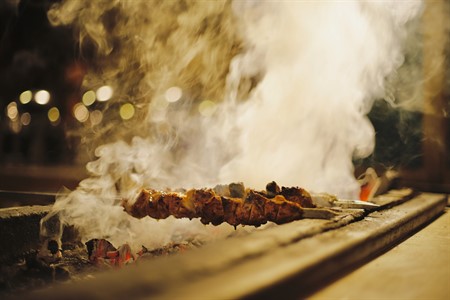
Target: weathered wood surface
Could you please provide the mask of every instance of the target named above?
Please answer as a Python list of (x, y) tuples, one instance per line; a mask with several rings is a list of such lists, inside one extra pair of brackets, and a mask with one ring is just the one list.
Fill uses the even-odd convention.
[[(161, 299), (169, 299), (183, 295), (184, 299), (224, 299), (248, 297), (257, 299), (294, 298), (305, 296), (315, 289), (320, 287), (323, 281), (342, 272), (348, 271), (349, 267), (364, 262), (406, 236), (444, 210), (446, 203), (446, 197), (440, 195), (424, 194), (410, 201), (388, 210), (375, 212), (371, 214), (362, 220), (338, 229), (326, 232), (314, 237), (301, 240), (286, 247), (275, 249), (266, 256), (248, 262), (204, 280), (180, 286), (161, 295)], [(203, 290), (206, 285), (214, 288)], [(227, 285), (219, 284), (227, 281)]]
[(345, 299), (349, 300), (372, 299), (450, 299), (450, 237), (449, 233), (450, 225), (450, 211), (448, 210), (427, 226), (397, 246), (351, 273), (344, 276), (308, 297), (309, 300), (332, 299)]
[(141, 298), (148, 297), (154, 299), (224, 299), (248, 297), (253, 296), (271, 298), (283, 296), (287, 297), (308, 291), (328, 277), (340, 272), (355, 264), (364, 261), (403, 238), (441, 212), (447, 203), (445, 196), (432, 194), (424, 194), (391, 209), (371, 213), (363, 219), (361, 210), (330, 220), (319, 220), (307, 219), (258, 231), (248, 236), (223, 240), (181, 255), (158, 259), (129, 267), (121, 271), (100, 275), (94, 280), (85, 281), (30, 295), (31, 298), (64, 299), (104, 299)]
[(377, 210), (381, 210), (396, 206), (407, 201), (411, 199), (415, 196), (419, 194), (419, 193), (409, 188), (402, 188), (404, 189), (399, 189), (391, 190), (384, 194), (375, 197), (371, 202), (380, 205), (379, 209)]

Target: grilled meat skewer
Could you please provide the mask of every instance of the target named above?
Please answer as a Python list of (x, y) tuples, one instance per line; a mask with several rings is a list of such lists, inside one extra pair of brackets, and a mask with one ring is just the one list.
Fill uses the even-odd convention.
[(269, 221), (279, 224), (285, 223), (300, 219), (304, 216), (305, 208), (311, 208), (315, 207), (308, 192), (300, 188), (279, 188), (274, 181), (267, 185), (266, 191), (260, 192), (244, 188), (242, 184), (231, 184), (227, 186), (218, 186), (213, 189), (192, 189), (185, 193), (156, 191), (152, 189), (142, 189), (133, 205), (124, 200), (125, 210), (134, 217), (141, 218), (148, 216), (157, 219), (164, 219), (171, 215), (177, 218), (200, 218), (201, 222), (205, 224), (211, 223), (217, 225), (226, 222), (232, 225), (249, 225), (258, 226)]

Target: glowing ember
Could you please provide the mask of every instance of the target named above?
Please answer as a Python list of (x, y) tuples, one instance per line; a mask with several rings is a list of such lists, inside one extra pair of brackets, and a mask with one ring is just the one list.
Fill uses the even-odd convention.
[(104, 239), (93, 239), (86, 242), (86, 246), (88, 251), (89, 259), (92, 263), (99, 265), (106, 265), (104, 264), (120, 267), (125, 264), (129, 263), (136, 260), (136, 256), (131, 252), (131, 248), (128, 244), (124, 244), (117, 249), (108, 241)]
[(376, 172), (373, 168), (368, 168), (361, 178), (359, 180), (361, 187), (360, 195), (360, 199), (364, 201), (368, 201), (372, 199), (377, 191), (381, 183), (381, 181), (378, 177), (377, 173)]

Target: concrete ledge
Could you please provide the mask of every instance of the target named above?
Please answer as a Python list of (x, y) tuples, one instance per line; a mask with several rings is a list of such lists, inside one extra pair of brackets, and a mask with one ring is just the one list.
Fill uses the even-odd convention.
[[(0, 209), (0, 241), (1, 245), (0, 258), (0, 263), (3, 263), (11, 261), (18, 257), (21, 257), (25, 254), (29, 253), (34, 250), (38, 250), (40, 243), (39, 233), (40, 229), (40, 220), (50, 212), (52, 205), (42, 206), (37, 205), (33, 206), (26, 206)], [(77, 231), (71, 226), (64, 227), (62, 239), (63, 243), (74, 241), (79, 238)]]
[(40, 227), (39, 222), (50, 210), (52, 206), (26, 206), (22, 207), (6, 208), (0, 210), (0, 240), (2, 244), (0, 255), (0, 262), (5, 262), (20, 256), (28, 252), (33, 249), (37, 249), (39, 245), (39, 233)]

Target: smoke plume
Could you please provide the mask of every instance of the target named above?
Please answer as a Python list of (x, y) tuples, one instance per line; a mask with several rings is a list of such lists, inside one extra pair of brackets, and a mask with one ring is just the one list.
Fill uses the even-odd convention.
[[(368, 156), (374, 148), (375, 133), (366, 116), (375, 100), (386, 96), (386, 78), (402, 65), (406, 27), (421, 11), (421, 3), (417, 1), (234, 1), (142, 1), (141, 0), (64, 1), (53, 6), (48, 15), (53, 25), (72, 25), (78, 30), (81, 47), (95, 48), (98, 55), (85, 81), (85, 87), (95, 87), (107, 83), (115, 88), (115, 96), (108, 109), (112, 110), (114, 103), (131, 102), (138, 108), (138, 116), (130, 121), (107, 117), (90, 142), (98, 148), (94, 151), (98, 159), (86, 165), (92, 176), (81, 183), (78, 189), (58, 200), (53, 210), (65, 220), (81, 229), (85, 239), (96, 237), (112, 237), (117, 242), (132, 241), (143, 244), (147, 240), (166, 242), (178, 231), (218, 230), (185, 220), (135, 220), (124, 214), (116, 198), (131, 197), (143, 186), (158, 188), (201, 187), (240, 181), (253, 188), (262, 188), (268, 182), (274, 180), (285, 186), (300, 186), (318, 192), (331, 192), (343, 197), (356, 197), (359, 191), (351, 159)], [(175, 98), (170, 95), (174, 88), (182, 93)]]

